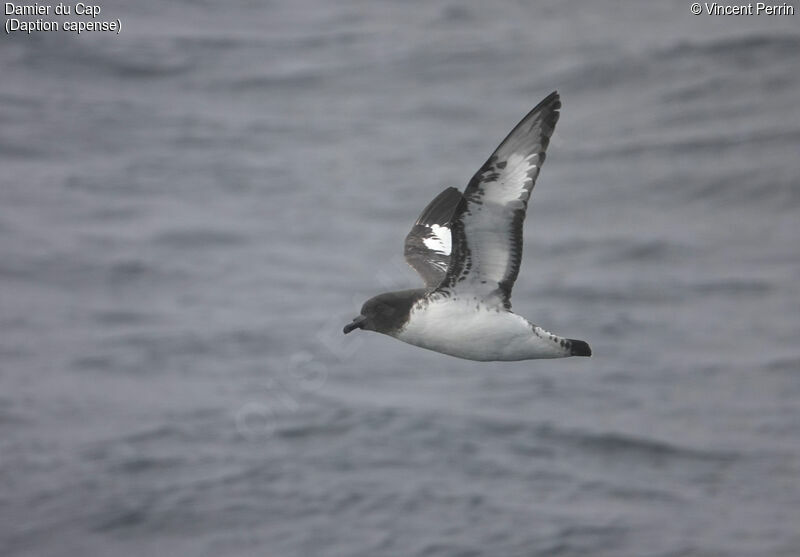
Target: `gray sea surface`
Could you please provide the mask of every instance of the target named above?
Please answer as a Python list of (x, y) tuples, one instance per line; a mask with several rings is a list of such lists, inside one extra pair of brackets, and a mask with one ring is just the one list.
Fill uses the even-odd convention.
[[(693, 16), (688, 2), (560, 1), (525, 2), (383, 1), (302, 2), (102, 1), (100, 19), (121, 19), (122, 32), (4, 34), (0, 39), (0, 556), (462, 556), (798, 556), (800, 550), (800, 15)], [(419, 211), (445, 186), (463, 187), (508, 131), (543, 97), (558, 88), (563, 111), (527, 215), (524, 263), (512, 297), (515, 310), (546, 329), (591, 343), (594, 357), (503, 363), (465, 362), (362, 331), (343, 337), (341, 330), (371, 294), (420, 284), (402, 258), (402, 240)]]

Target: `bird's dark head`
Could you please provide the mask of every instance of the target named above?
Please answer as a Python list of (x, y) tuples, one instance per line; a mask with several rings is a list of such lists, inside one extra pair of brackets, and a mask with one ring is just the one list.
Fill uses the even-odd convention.
[(354, 318), (352, 322), (346, 325), (343, 330), (345, 335), (356, 329), (363, 329), (388, 334), (398, 331), (405, 323), (414, 304), (424, 296), (425, 291), (421, 289), (408, 290), (381, 294), (370, 299), (362, 305), (360, 315)]

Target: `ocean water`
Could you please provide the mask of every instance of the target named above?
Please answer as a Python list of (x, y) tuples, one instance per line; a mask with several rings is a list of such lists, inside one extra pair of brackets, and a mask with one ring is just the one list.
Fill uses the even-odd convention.
[[(602, 556), (800, 556), (800, 96), (800, 16), (694, 16), (685, 2), (251, 2), (103, 1), (100, 19), (121, 19), (122, 33), (5, 33), (0, 40), (0, 550), (3, 556)], [(562, 94), (563, 112), (527, 216), (523, 267), (513, 295), (514, 309), (546, 329), (591, 343), (593, 358), (482, 364), (457, 360), (369, 333), (340, 334), (366, 297), (388, 289), (416, 286), (418, 280), (402, 261), (402, 240), (418, 212), (446, 185), (463, 186), (514, 124), (554, 88)]]

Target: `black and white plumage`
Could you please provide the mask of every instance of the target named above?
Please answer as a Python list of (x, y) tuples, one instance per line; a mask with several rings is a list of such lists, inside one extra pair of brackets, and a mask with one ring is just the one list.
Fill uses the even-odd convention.
[(440, 286), (447, 291), (468, 289), (480, 293), (483, 297), (498, 296), (506, 309), (510, 309), (510, 294), (521, 264), (523, 237), (523, 224), (526, 214), (528, 200), (545, 157), (545, 152), (559, 116), (558, 110), (561, 106), (558, 94), (554, 92), (533, 109), (512, 131), (469, 182), (452, 225), (455, 254), (445, 282)]
[(553, 92), (522, 119), (473, 177), (462, 195), (456, 188), (447, 188), (425, 208), (406, 238), (405, 255), (408, 262), (422, 277), (427, 288), (381, 294), (366, 302), (359, 316), (344, 328), (345, 333), (360, 328), (384, 333), (414, 345), (463, 358), (477, 360), (516, 360), (592, 355), (587, 342), (556, 336), (511, 312), (511, 292), (520, 268), (523, 244), (523, 225), (529, 199), (558, 119), (561, 105), (557, 92)]
[(456, 188), (450, 187), (437, 196), (423, 211), (406, 237), (404, 254), (409, 265), (415, 269), (429, 288), (434, 288), (440, 285), (446, 275), (450, 262), (452, 244), (450, 226), (450, 222), (462, 198), (461, 194)]

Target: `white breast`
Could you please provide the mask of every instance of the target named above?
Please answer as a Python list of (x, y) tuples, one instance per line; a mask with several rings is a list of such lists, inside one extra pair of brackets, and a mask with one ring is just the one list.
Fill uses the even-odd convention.
[(483, 361), (500, 360), (519, 360), (537, 358), (555, 358), (569, 355), (553, 338), (558, 338), (538, 327), (534, 326), (522, 317), (498, 307), (490, 307), (474, 299), (436, 297), (419, 304), (412, 309), (408, 324), (393, 336), (410, 344), (466, 359)]

